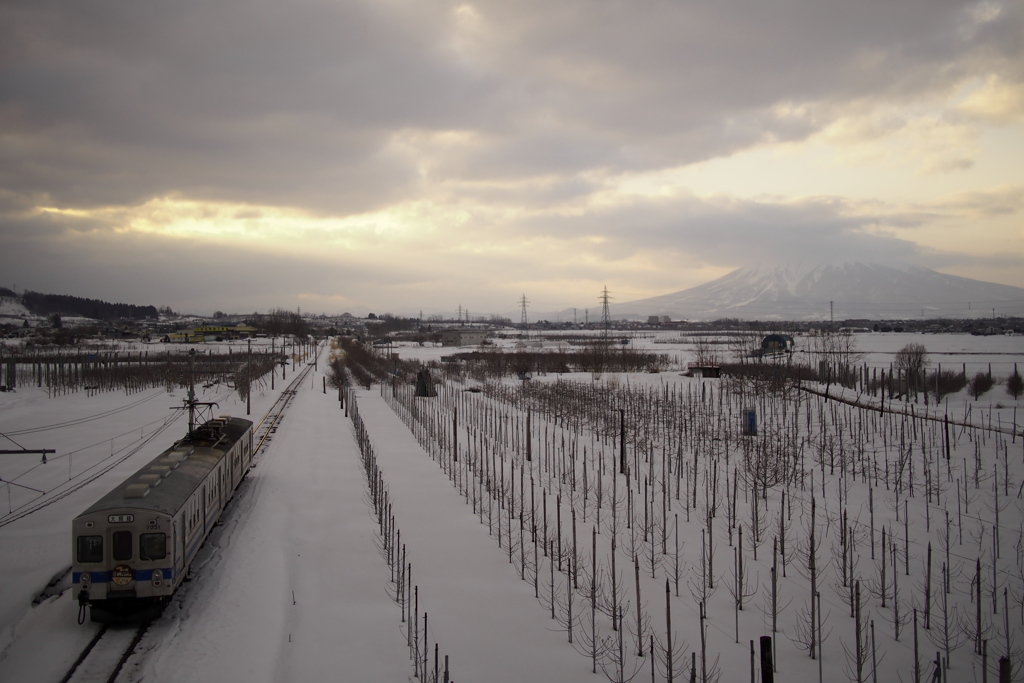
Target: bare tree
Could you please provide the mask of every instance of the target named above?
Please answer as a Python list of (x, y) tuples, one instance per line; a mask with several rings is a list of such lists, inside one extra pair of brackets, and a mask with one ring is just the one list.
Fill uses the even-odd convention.
[(728, 345), (733, 361), (740, 364), (744, 364), (756, 361), (760, 354), (761, 347), (762, 331), (754, 327), (748, 330), (738, 330), (730, 335)]
[(994, 384), (994, 380), (990, 375), (984, 372), (978, 372), (968, 383), (967, 388), (969, 395), (976, 400), (992, 388)]
[(928, 364), (928, 356), (926, 348), (921, 343), (910, 343), (901, 348), (895, 355), (894, 366), (898, 369), (909, 375), (914, 374), (918, 374), (926, 368)]
[(928, 364), (928, 355), (925, 346), (919, 343), (910, 343), (901, 348), (896, 354), (894, 360), (894, 367), (901, 372), (907, 381), (908, 390), (917, 391), (922, 388), (920, 384), (924, 379), (925, 370)]
[(1014, 399), (1018, 399), (1024, 392), (1024, 379), (1019, 373), (1015, 364), (1013, 374), (1008, 377), (1006, 381), (1006, 385), (1007, 393), (1011, 395)]
[(837, 383), (850, 386), (856, 381), (856, 372), (854, 367), (864, 356), (856, 349), (856, 337), (848, 329), (836, 332), (827, 332), (819, 336), (811, 338), (808, 350), (812, 358), (816, 359), (821, 380), (828, 384)]
[(718, 365), (722, 362), (720, 351), (716, 346), (716, 342), (703, 334), (695, 337), (692, 345), (695, 361), (699, 366), (704, 367)]

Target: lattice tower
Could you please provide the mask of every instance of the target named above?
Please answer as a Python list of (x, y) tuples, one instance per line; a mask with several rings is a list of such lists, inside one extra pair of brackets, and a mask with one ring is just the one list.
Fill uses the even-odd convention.
[(610, 326), (610, 310), (609, 305), (611, 298), (607, 289), (605, 285), (600, 300), (602, 304), (602, 324), (605, 337), (609, 336)]

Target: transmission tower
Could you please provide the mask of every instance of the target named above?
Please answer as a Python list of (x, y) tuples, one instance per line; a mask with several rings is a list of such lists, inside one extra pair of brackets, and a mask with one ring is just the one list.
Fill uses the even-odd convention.
[(606, 339), (609, 335), (610, 326), (611, 325), (609, 303), (611, 298), (609, 294), (606, 285), (599, 300), (602, 302), (602, 324), (604, 331), (604, 335)]
[(521, 308), (521, 324), (523, 332), (523, 335), (528, 337), (528, 322), (527, 311), (528, 301), (524, 293), (519, 301)]

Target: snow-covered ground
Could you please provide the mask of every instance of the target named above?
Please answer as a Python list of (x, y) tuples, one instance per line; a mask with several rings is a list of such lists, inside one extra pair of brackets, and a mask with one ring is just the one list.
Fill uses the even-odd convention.
[[(194, 581), (186, 584), (143, 641), (141, 656), (131, 660), (120, 680), (198, 681), (408, 680), (413, 674), (406, 633), (373, 514), (353, 428), (332, 390), (322, 391), (323, 362), (297, 393), (295, 402), (200, 556)], [(114, 392), (47, 397), (45, 389), (26, 387), (0, 395), (0, 431), (8, 448), (54, 449), (44, 465), (38, 455), (2, 456), (0, 499), (0, 681), (57, 681), (96, 627), (76, 624), (77, 606), (69, 592), (31, 607), (33, 597), (70, 563), (70, 520), (112, 486), (164, 449), (184, 432), (180, 391), (150, 390), (129, 395)], [(450, 661), (453, 680), (601, 680), (542, 602), (498, 541), (439, 462), (429, 456), (375, 388), (354, 393), (384, 478), (419, 593), (419, 609), (430, 614), (430, 639)], [(1008, 636), (1018, 667), (1024, 642), (1024, 582), (1022, 570), (1024, 508), (1014, 495), (1024, 479), (1022, 445), (1016, 402), (998, 385), (976, 402), (961, 394), (946, 399), (950, 415), (964, 415), (967, 402), (978, 420), (1007, 426), (1002, 434), (960, 428), (953, 454), (954, 472), (965, 478), (977, 451), (988, 474), (998, 462), (1000, 487), (1011, 490), (1000, 509), (1003, 553), (998, 576), (1010, 609), (1010, 632), (986, 612), (993, 664)], [(746, 605), (737, 645), (727, 584), (732, 580), (732, 550), (724, 541), (725, 526), (716, 521), (716, 572), (722, 585), (709, 602), (708, 659), (717, 661), (724, 681), (749, 679), (749, 640), (771, 633), (764, 602), (771, 543), (750, 564), (758, 594)], [(924, 343), (935, 361), (974, 372), (992, 362), (992, 373), (1003, 379), (1024, 356), (1022, 337), (858, 335), (858, 346), (870, 366), (886, 367), (894, 352), (910, 341)], [(828, 679), (849, 679), (850, 620), (841, 596), (833, 530), (824, 532), (822, 596), (826, 612), (822, 673)], [(906, 540), (889, 491), (876, 490), (877, 525), (890, 524), (901, 541), (913, 541), (910, 577), (899, 576), (900, 597), (910, 610), (922, 583), (921, 548), (938, 533), (940, 508), (933, 504), (926, 522), (923, 497), (898, 499), (911, 507)], [(777, 680), (817, 681), (818, 664), (792, 642), (805, 615), (801, 575), (791, 566), (781, 593)], [(875, 620), (880, 649), (879, 680), (911, 680), (911, 625), (896, 642), (890, 617), (876, 597), (866, 598), (865, 613)], [(989, 557), (991, 509), (983, 512), (985, 480), (971, 499), (970, 548), (956, 550), (955, 598), (966, 615), (975, 556)], [(866, 551), (866, 493), (857, 479), (842, 482), (861, 546), (856, 568), (866, 585), (878, 572)], [(689, 589), (672, 599), (674, 628), (687, 653), (700, 650), (699, 618)], [(701, 381), (681, 377), (677, 368), (665, 373), (600, 378), (607, 385), (698, 390)], [(692, 522), (678, 523), (690, 578), (699, 566), (702, 525), (695, 510)], [(644, 603), (657, 630), (664, 621), (664, 566), (655, 580), (644, 579)], [(982, 680), (968, 643), (955, 657), (948, 681)], [(246, 406), (233, 390), (211, 387), (200, 399), (218, 401), (220, 414), (244, 415)], [(830, 475), (826, 498), (818, 497), (820, 519), (837, 520), (839, 479)], [(262, 416), (285, 385), (278, 376), (274, 393), (267, 387), (253, 397), (252, 417)], [(404, 357), (436, 359), (452, 350), (408, 345), (393, 349)], [(657, 344), (649, 337), (633, 342), (689, 360), (689, 347)], [(793, 501), (793, 538), (805, 524), (809, 496)], [(942, 506), (956, 511), (953, 482), (941, 489)], [(641, 680), (650, 680), (649, 658), (631, 658)], [(922, 664), (934, 658), (936, 647), (922, 635)], [(815, 458), (813, 427), (805, 434), (808, 460)], [(777, 514), (780, 499), (772, 491), (767, 509)], [(826, 472), (810, 465), (817, 488)], [(741, 489), (739, 518), (750, 514)], [(551, 568), (540, 559), (541, 587)], [(578, 374), (576, 381), (592, 386), (596, 378)], [(625, 567), (626, 585), (632, 587), (632, 563)], [(575, 608), (584, 610), (586, 601), (577, 594)], [(544, 384), (566, 377), (535, 377)], [(547, 429), (539, 415), (533, 429)]]
[[(142, 643), (143, 658), (131, 661), (121, 680), (232, 681), (407, 680), (412, 668), (399, 606), (389, 596), (389, 569), (382, 557), (351, 422), (345, 418), (334, 391), (323, 394), (321, 372), (302, 386), (291, 408), (193, 567), (199, 578), (185, 585)], [(76, 623), (77, 606), (70, 591), (33, 608), (29, 603), (53, 575), (69, 563), (70, 519), (102, 493), (161, 451), (184, 427), (179, 410), (167, 419), (181, 397), (157, 389), (132, 397), (108, 393), (85, 399), (84, 393), (50, 399), (40, 390), (25, 389), (1, 396), (3, 433), (14, 432), (21, 446), (56, 448), (43, 466), (38, 455), (18, 456), (20, 468), (5, 462), (4, 476), (53, 493), (13, 492), (4, 520), (11, 520), (35, 501), (52, 498), (83, 478), (138, 448), (137, 452), (90, 483), (37, 512), (0, 527), (6, 551), (1, 557), (3, 632), (0, 681), (57, 681), (97, 628)], [(499, 666), (511, 676), (543, 679), (549, 671), (566, 670), (566, 680), (584, 679), (578, 656), (547, 630), (543, 614), (506, 594), (530, 593), (526, 586), (488, 578), (508, 567), (486, 542), (487, 532), (471, 515), (383, 402), (371, 392), (361, 409), (386, 454), (397, 500), (410, 508), (398, 514), (414, 532), (408, 553), (420, 586), (421, 607), (431, 614), (432, 641), (443, 642), (461, 680), (484, 680)], [(200, 400), (219, 400), (221, 413), (244, 414), (245, 404), (226, 391)], [(253, 415), (268, 408), (273, 397), (268, 390), (253, 403)], [(530, 646), (531, 656), (505, 644), (516, 639)], [(436, 524), (437, 519), (458, 519), (454, 527)]]

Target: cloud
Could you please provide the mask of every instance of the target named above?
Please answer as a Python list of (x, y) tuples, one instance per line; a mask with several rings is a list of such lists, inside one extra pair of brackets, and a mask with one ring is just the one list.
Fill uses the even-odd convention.
[(986, 190), (974, 190), (957, 193), (937, 203), (939, 207), (947, 211), (953, 211), (963, 215), (968, 219), (981, 220), (995, 216), (1009, 216), (1024, 211), (1024, 186), (1005, 186)]
[[(299, 2), (277, 5), (228, 0), (214, 4), (8, 3), (2, 13), (5, 65), (0, 72), (0, 120), (8, 134), (0, 183), (14, 190), (47, 192), (61, 204), (135, 203), (174, 191), (199, 199), (314, 207), (333, 212), (363, 212), (420, 190), (416, 160), (394, 153), (393, 140), (410, 132), (468, 131), (476, 136), (433, 167), (440, 178), (504, 178), (669, 166), (725, 154), (770, 140), (802, 139), (829, 121), (777, 116), (778, 103), (817, 103), (822, 118), (848, 102), (881, 97), (906, 100), (951, 86), (969, 70), (1019, 57), (1020, 47), (996, 30), (1016, 19), (1016, 10), (979, 5), (965, 16), (959, 3), (920, 0), (795, 6), (655, 2), (451, 3)], [(970, 38), (949, 40), (966, 21), (976, 29)]]
[[(936, 246), (920, 236), (955, 209), (937, 199), (951, 193), (942, 180), (984, 171), (986, 126), (1019, 126), (1024, 78), (1020, 4), (931, 0), (768, 3), (572, 0), (562, 2), (302, 0), (277, 5), (238, 0), (166, 3), (11, 1), (0, 5), (0, 238), (7, 247), (0, 263), (22, 281), (37, 277), (24, 264), (47, 264), (46, 278), (70, 287), (129, 291), (181, 306), (205, 305), (213, 291), (226, 297), (215, 306), (227, 311), (234, 301), (286, 306), (300, 296), (334, 303), (336, 295), (394, 308), (405, 299), (461, 302), (479, 310), (519, 296), (523, 287), (550, 288), (552, 299), (574, 299), (613, 279), (620, 290), (677, 289), (751, 257), (823, 259), (836, 252), (867, 261), (921, 258)], [(868, 173), (883, 165), (892, 176), (941, 188), (928, 202), (842, 193), (820, 197), (801, 185), (800, 170), (778, 197), (735, 191), (699, 196), (676, 182), (639, 192), (642, 181), (711, 160), (724, 162), (756, 149), (819, 144), (836, 149), (836, 162)], [(768, 165), (745, 177), (749, 186), (776, 171)], [(274, 275), (250, 282), (256, 266)]]
[[(214, 310), (245, 312), (281, 307), (293, 310), (298, 304), (308, 309), (317, 301), (330, 306), (331, 313), (351, 309), (364, 310), (374, 299), (370, 290), (386, 278), (379, 270), (362, 266), (358, 259), (331, 254), (319, 258), (248, 248), (241, 243), (213, 245), (200, 240), (102, 229), (93, 220), (45, 215), (0, 219), (0, 266), (5, 275), (5, 286), (143, 304), (166, 305), (188, 312), (210, 313)], [(386, 280), (392, 287), (413, 286), (416, 277), (397, 272), (387, 274)]]
[(155, 195), (179, 191), (193, 197), (238, 201), (255, 200), (361, 210), (407, 191), (414, 177), (404, 160), (384, 153), (391, 133), (409, 126), (455, 126), (477, 107), (480, 79), (464, 70), (438, 44), (445, 25), (424, 8), (403, 7), (401, 13), (382, 4), (305, 2), (279, 6), (227, 1), (216, 5), (188, 1), (179, 5), (95, 3), (88, 6), (40, 3), (6, 7), (1, 38), (7, 43), (0, 114), (13, 143), (2, 147), (8, 172), (0, 176), (3, 185), (22, 190), (46, 189), (58, 202), (79, 204), (134, 203)]
[[(999, 271), (1002, 281), (1013, 281), (1006, 248), (984, 252), (984, 239), (972, 238), (978, 248), (970, 256), (921, 244), (915, 237), (921, 231), (943, 229), (959, 235), (966, 226), (990, 216), (1011, 222), (1024, 205), (1020, 186), (997, 191), (963, 193), (940, 203), (901, 205), (828, 197), (754, 200), (723, 196), (621, 197), (574, 211), (508, 211), (487, 202), (456, 211), (447, 205), (407, 205), (402, 216), (368, 214), (331, 223), (301, 212), (289, 213), (274, 207), (240, 210), (235, 206), (160, 199), (134, 209), (66, 212), (24, 210), (24, 204), (12, 201), (0, 216), (0, 270), (12, 285), (115, 300), (130, 291), (135, 303), (152, 303), (197, 312), (302, 307), (306, 310), (369, 310), (411, 313), (464, 306), (479, 312), (509, 312), (524, 291), (542, 311), (590, 305), (605, 284), (622, 300), (658, 295), (696, 285), (743, 264), (848, 261), (954, 267), (967, 276), (987, 265)], [(432, 228), (408, 233), (419, 221)]]
[(989, 74), (981, 85), (970, 91), (956, 108), (957, 112), (969, 118), (985, 120), (1002, 125), (1024, 122), (1024, 84), (1009, 82), (999, 75)]

